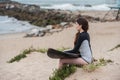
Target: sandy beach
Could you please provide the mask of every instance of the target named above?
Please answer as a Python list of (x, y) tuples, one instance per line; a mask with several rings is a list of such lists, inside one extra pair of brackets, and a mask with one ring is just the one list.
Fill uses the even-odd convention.
[[(49, 77), (52, 73), (54, 69), (58, 68), (58, 60), (49, 58), (46, 54), (36, 52), (30, 53), (32, 54), (27, 55), (27, 57), (23, 59), (18, 62), (8, 63), (6, 62), (9, 60), (20, 53), (22, 51), (31, 47), (32, 46), (35, 48), (56, 48), (67, 47), (72, 48), (73, 46), (74, 36), (76, 32), (76, 30), (74, 26), (69, 28), (63, 30), (63, 31), (47, 36), (41, 37), (24, 38), (22, 37), (26, 34), (25, 33), (9, 34), (4, 35), (0, 35), (0, 80), (49, 80)], [(76, 72), (72, 75), (69, 77), (65, 79), (68, 80), (120, 80), (120, 48), (116, 49), (112, 51), (107, 51), (110, 49), (114, 47), (119, 44), (120, 44), (120, 21), (116, 22), (105, 22), (101, 23), (101, 22), (94, 23), (90, 23), (90, 27), (89, 32), (91, 39), (91, 43), (93, 54), (93, 55), (95, 58), (96, 59), (103, 58), (112, 60), (114, 62), (104, 66), (102, 66), (96, 70), (94, 72), (90, 73), (84, 71), (80, 68), (78, 68)]]

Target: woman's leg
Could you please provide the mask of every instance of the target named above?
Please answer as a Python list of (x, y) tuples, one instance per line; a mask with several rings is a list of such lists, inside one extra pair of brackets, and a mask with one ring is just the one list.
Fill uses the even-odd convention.
[(64, 64), (73, 64), (80, 65), (84, 65), (89, 64), (81, 58), (74, 58), (72, 59), (60, 59), (59, 62), (59, 68), (62, 68)]

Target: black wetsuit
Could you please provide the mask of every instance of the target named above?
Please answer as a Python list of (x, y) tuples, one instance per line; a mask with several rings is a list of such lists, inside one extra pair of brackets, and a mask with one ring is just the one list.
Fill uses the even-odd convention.
[(65, 52), (74, 53), (80, 53), (82, 60), (83, 58), (86, 62), (91, 63), (92, 61), (92, 53), (90, 43), (90, 38), (88, 33), (86, 32), (82, 32), (81, 34), (80, 32), (77, 42), (72, 50), (65, 51)]

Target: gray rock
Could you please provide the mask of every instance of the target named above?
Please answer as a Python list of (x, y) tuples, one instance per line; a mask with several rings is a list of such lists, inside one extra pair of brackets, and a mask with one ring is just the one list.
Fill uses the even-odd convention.
[(62, 28), (66, 28), (66, 27), (68, 24), (68, 22), (63, 22), (59, 24), (61, 25), (59, 26), (62, 26)]
[(50, 33), (59, 32), (63, 30), (64, 29), (59, 28), (61, 29), (52, 29), (49, 31)]
[(35, 29), (37, 28), (33, 29), (28, 33), (27, 33), (25, 37), (33, 37), (44, 36), (45, 34), (45, 32), (40, 30), (41, 29)]
[(54, 27), (51, 25), (47, 25), (46, 28), (50, 30), (51, 29)]

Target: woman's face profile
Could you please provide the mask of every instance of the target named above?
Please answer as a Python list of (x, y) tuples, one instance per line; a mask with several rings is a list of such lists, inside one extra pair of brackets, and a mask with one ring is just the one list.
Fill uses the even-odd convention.
[(82, 25), (79, 25), (76, 21), (76, 27), (77, 31), (80, 31), (82, 27)]

